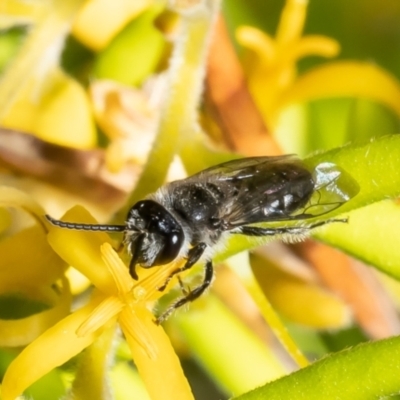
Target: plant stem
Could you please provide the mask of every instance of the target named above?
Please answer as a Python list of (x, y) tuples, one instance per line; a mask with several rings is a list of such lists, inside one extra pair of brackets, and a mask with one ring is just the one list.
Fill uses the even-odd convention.
[(214, 24), (219, 8), (220, 0), (210, 0), (200, 2), (190, 8), (184, 9), (176, 7), (181, 17), (180, 25), (168, 73), (168, 85), (165, 91), (165, 99), (161, 114), (156, 138), (144, 169), (136, 187), (125, 206), (117, 215), (116, 221), (121, 221), (126, 215), (129, 208), (136, 202), (157, 189), (164, 183), (168, 168), (178, 150), (179, 145), (186, 135), (190, 134), (196, 130), (198, 105), (202, 91), (210, 39)]

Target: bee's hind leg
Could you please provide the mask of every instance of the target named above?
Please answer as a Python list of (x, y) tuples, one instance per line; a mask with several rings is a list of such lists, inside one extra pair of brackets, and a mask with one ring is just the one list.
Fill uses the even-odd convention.
[(246, 235), (247, 236), (271, 236), (281, 234), (302, 234), (307, 232), (315, 228), (320, 227), (324, 225), (336, 222), (345, 223), (349, 222), (347, 218), (341, 219), (332, 219), (321, 221), (316, 222), (307, 226), (301, 227), (272, 228), (265, 228), (254, 226), (244, 226), (239, 230), (231, 233)]
[(179, 299), (174, 303), (169, 306), (155, 321), (158, 326), (167, 319), (173, 312), (175, 310), (186, 304), (195, 300), (203, 294), (205, 290), (209, 287), (212, 282), (213, 277), (214, 273), (212, 262), (208, 261), (205, 266), (205, 273), (203, 281), (201, 284), (192, 290), (186, 291), (185, 296)]

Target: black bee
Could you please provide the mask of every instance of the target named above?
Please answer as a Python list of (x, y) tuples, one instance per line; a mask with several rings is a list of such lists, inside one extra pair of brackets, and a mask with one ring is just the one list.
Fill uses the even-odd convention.
[[(163, 265), (183, 258), (187, 261), (170, 276), (160, 290), (164, 290), (172, 276), (190, 268), (200, 260), (205, 262), (205, 271), (202, 283), (191, 290), (184, 290), (184, 296), (171, 305), (155, 322), (161, 323), (177, 308), (198, 298), (210, 285), (213, 279), (212, 250), (230, 234), (237, 234), (251, 236), (271, 236), (275, 235), (304, 236), (313, 228), (332, 222), (343, 222), (347, 220), (339, 219), (305, 223), (307, 220), (335, 209), (355, 194), (354, 187), (347, 191), (337, 185), (338, 180), (343, 171), (329, 162), (321, 164), (311, 171), (297, 157), (289, 156), (245, 158), (231, 161), (212, 167), (185, 179), (168, 183), (142, 201), (137, 202), (129, 211), (125, 225), (100, 225), (67, 223), (45, 216), (52, 224), (65, 228), (74, 229), (116, 231), (124, 232), (123, 242), (132, 256), (129, 268), (132, 277), (137, 280), (136, 265), (147, 268)], [(254, 225), (258, 223), (295, 220), (304, 221), (300, 224), (289, 224), (285, 227), (268, 227)]]

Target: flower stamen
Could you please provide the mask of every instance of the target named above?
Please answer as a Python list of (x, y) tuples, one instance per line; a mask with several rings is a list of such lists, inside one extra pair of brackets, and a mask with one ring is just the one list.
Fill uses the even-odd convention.
[(109, 320), (116, 316), (126, 305), (118, 298), (114, 296), (110, 296), (103, 301), (93, 310), (89, 316), (79, 327), (76, 331), (76, 335), (79, 337), (83, 337), (91, 334), (95, 332), (106, 324), (107, 324)]
[(129, 293), (133, 285), (133, 281), (125, 265), (122, 261), (109, 243), (104, 243), (100, 248), (102, 258), (107, 266), (110, 273), (111, 273), (117, 287), (119, 295), (123, 295)]
[(155, 342), (151, 338), (151, 336), (145, 326), (141, 319), (137, 314), (140, 308), (136, 307), (134, 312), (131, 308), (127, 307), (120, 313), (119, 320), (121, 327), (125, 334), (133, 338), (139, 345), (150, 359), (156, 359), (158, 354), (158, 350)]

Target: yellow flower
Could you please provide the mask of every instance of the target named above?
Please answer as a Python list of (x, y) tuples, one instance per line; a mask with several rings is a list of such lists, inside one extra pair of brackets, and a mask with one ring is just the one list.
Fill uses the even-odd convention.
[(277, 126), (280, 113), (289, 105), (319, 98), (339, 96), (351, 96), (368, 98), (385, 104), (400, 116), (400, 86), (397, 80), (384, 70), (372, 64), (353, 61), (339, 61), (314, 68), (297, 78), (296, 64), (299, 59), (306, 56), (315, 55), (325, 57), (334, 57), (340, 52), (340, 46), (336, 41), (330, 38), (319, 35), (302, 36), (303, 27), (305, 22), (308, 0), (287, 0), (281, 18), (275, 38), (274, 38), (255, 28), (249, 27), (238, 28), (237, 35), (238, 42), (248, 50), (243, 61), (251, 92), (263, 116), (268, 127), (274, 130)]
[[(126, 267), (112, 247), (110, 237), (103, 232), (92, 232), (65, 230), (50, 225), (48, 239), (55, 251), (65, 260), (89, 278), (96, 288), (89, 303), (52, 327), (23, 350), (10, 366), (4, 377), (2, 389), (2, 400), (12, 400), (34, 382), (46, 373), (65, 362), (93, 343), (103, 331), (110, 328), (118, 321), (128, 343), (135, 363), (152, 399), (192, 399), (191, 390), (184, 376), (177, 357), (164, 330), (155, 324), (153, 315), (147, 308), (149, 303), (162, 295), (157, 289), (176, 266), (170, 265), (154, 271), (144, 271), (146, 276), (136, 282), (130, 276)], [(65, 215), (66, 219), (91, 223), (95, 222), (83, 208), (76, 207)], [(30, 368), (34, 362), (36, 368)]]
[(147, 7), (151, 4), (151, 0), (141, 0), (137, 1), (121, 0), (110, 2), (99, 0), (90, 0), (85, 3), (80, 10), (74, 23), (72, 30), (73, 34), (87, 46), (96, 51), (104, 49), (121, 29), (132, 19), (142, 12)]
[[(13, 215), (19, 223), (14, 224), (12, 234), (7, 235), (7, 231), (2, 232), (2, 239), (0, 243), (0, 283), (1, 312), (0, 319), (0, 347), (12, 347), (25, 346), (40, 335), (46, 330), (68, 314), (71, 302), (71, 296), (68, 282), (64, 275), (66, 267), (65, 262), (52, 250), (47, 241), (44, 223), (39, 216), (44, 214), (44, 210), (26, 194), (14, 188), (2, 186), (0, 190), (0, 207), (7, 207), (1, 209), (0, 219), (5, 220), (11, 217), (4, 212), (10, 207), (15, 208)], [(36, 218), (36, 223), (28, 214)], [(21, 208), (25, 213), (20, 213)]]

